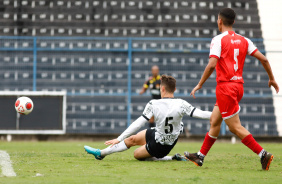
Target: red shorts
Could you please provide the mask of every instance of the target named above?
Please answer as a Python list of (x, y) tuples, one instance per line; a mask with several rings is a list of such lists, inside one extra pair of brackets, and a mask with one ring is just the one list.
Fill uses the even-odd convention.
[(217, 100), (215, 106), (218, 106), (222, 116), (223, 120), (228, 119), (234, 116), (240, 112), (240, 108), (239, 103), (243, 96), (244, 90), (243, 85), (242, 83), (226, 82), (221, 82), (223, 83), (218, 83), (216, 89), (216, 98)]

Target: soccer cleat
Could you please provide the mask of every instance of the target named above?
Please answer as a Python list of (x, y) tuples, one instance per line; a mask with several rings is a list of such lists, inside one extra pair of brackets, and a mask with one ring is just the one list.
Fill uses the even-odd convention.
[(94, 157), (98, 160), (102, 160), (104, 157), (101, 156), (101, 152), (100, 149), (96, 149), (89, 146), (86, 146), (85, 144), (84, 148), (87, 153), (90, 154), (94, 155)]
[(261, 158), (262, 169), (265, 170), (269, 170), (269, 166), (270, 166), (272, 159), (273, 161), (274, 156), (270, 153), (266, 151), (265, 150)]
[(204, 161), (204, 158), (199, 155), (196, 153), (194, 153), (184, 152), (185, 157), (189, 160), (193, 162), (194, 164), (198, 166), (202, 166)]
[(183, 161), (190, 161), (185, 157), (183, 156), (178, 153), (176, 154), (172, 157), (172, 160)]

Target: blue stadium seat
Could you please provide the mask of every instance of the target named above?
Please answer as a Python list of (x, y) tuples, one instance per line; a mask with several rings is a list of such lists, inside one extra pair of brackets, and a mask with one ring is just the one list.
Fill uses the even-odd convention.
[[(216, 24), (218, 10), (224, 7), (233, 7), (237, 13), (235, 29), (238, 33), (253, 38), (262, 38), (257, 6), (257, 2), (253, 0), (247, 1), (196, 1), (188, 0), (140, 1), (130, 0), (118, 1), (114, 0), (104, 1), (61, 0), (57, 1), (42, 0), (38, 1), (22, 0), (2, 0), (0, 6), (3, 10), (0, 14), (1, 25), (0, 34), (5, 36), (71, 36), (70, 40), (46, 39), (37, 37), (37, 45), (38, 51), (36, 60), (37, 64), (37, 89), (53, 91), (67, 90), (68, 94), (82, 93), (86, 97), (74, 96), (68, 96), (67, 122), (67, 133), (113, 133), (122, 132), (127, 125), (126, 121), (127, 105), (124, 96), (102, 96), (108, 94), (127, 94), (127, 71), (129, 62), (127, 50), (128, 46), (128, 40), (102, 39), (102, 37), (169, 37), (210, 38), (205, 41), (197, 41), (143, 40), (132, 40), (133, 51), (132, 58), (132, 92), (138, 93), (145, 81), (150, 75), (150, 67), (155, 64), (159, 66), (162, 73), (174, 76), (177, 80), (177, 89), (176, 94), (188, 94), (185, 98), (197, 107), (211, 111), (215, 102), (215, 96), (198, 98), (196, 102), (188, 96), (199, 80), (208, 61), (208, 53), (193, 53), (188, 50), (209, 50), (211, 38), (219, 33)], [(247, 56), (245, 64), (245, 96), (240, 104), (242, 108), (240, 115), (248, 128), (256, 134), (270, 135), (278, 135), (275, 131), (275, 119), (270, 117), (274, 115), (274, 110), (272, 98), (255, 98), (255, 96), (264, 95), (271, 96), (272, 92), (267, 86), (268, 77), (258, 60)], [(33, 67), (33, 56), (32, 51), (4, 51), (7, 49), (16, 48), (26, 50), (33, 48), (33, 40), (23, 39), (12, 40), (6, 38), (0, 42), (1, 53), (0, 64), (0, 78), (3, 79), (1, 90), (32, 90)], [(184, 119), (185, 127), (193, 134), (205, 134), (209, 127), (209, 121), (188, 119)], [(139, 117), (150, 98), (149, 92), (146, 96), (132, 96), (132, 119)], [(198, 95), (215, 95), (215, 71), (203, 89), (199, 91)], [(138, 50), (148, 51), (155, 50), (184, 50), (187, 52), (174, 54), (165, 52), (134, 52)], [(264, 50), (264, 46), (262, 41), (255, 42), (259, 49)], [(90, 37), (99, 37), (101, 38), (81, 39), (72, 38), (75, 36)], [(123, 52), (103, 52), (108, 49), (121, 50)], [(92, 52), (92, 50), (100, 50), (100, 52)], [(95, 96), (87, 96), (88, 92)], [(52, 49), (52, 51), (47, 51), (43, 49)], [(69, 48), (73, 52), (68, 52)]]

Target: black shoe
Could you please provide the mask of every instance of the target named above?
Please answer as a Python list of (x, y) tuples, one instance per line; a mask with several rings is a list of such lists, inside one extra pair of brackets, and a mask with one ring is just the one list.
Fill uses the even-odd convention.
[(269, 170), (269, 168), (270, 164), (274, 157), (272, 154), (266, 151), (265, 150), (261, 158), (262, 169), (265, 170)]
[(196, 153), (194, 153), (184, 152), (185, 157), (191, 161), (196, 165), (198, 166), (202, 166), (204, 161), (204, 158), (199, 155)]
[(183, 161), (189, 161), (187, 158), (178, 153), (176, 154), (172, 157), (172, 160)]

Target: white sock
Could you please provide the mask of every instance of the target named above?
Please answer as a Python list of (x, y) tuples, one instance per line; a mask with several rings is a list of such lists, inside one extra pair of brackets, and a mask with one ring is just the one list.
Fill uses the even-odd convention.
[(166, 156), (162, 158), (159, 158), (154, 157), (146, 158), (145, 161), (165, 161), (172, 160), (172, 156)]
[(263, 148), (260, 153), (258, 155), (261, 159), (262, 155), (265, 151)]
[(206, 156), (199, 151), (197, 154), (202, 157), (204, 158)]
[(115, 146), (110, 147), (112, 146), (110, 146), (102, 150), (101, 151), (101, 156), (106, 156), (113, 153), (117, 152), (121, 152), (126, 150), (128, 149), (124, 141), (123, 141), (119, 143), (114, 145)]

